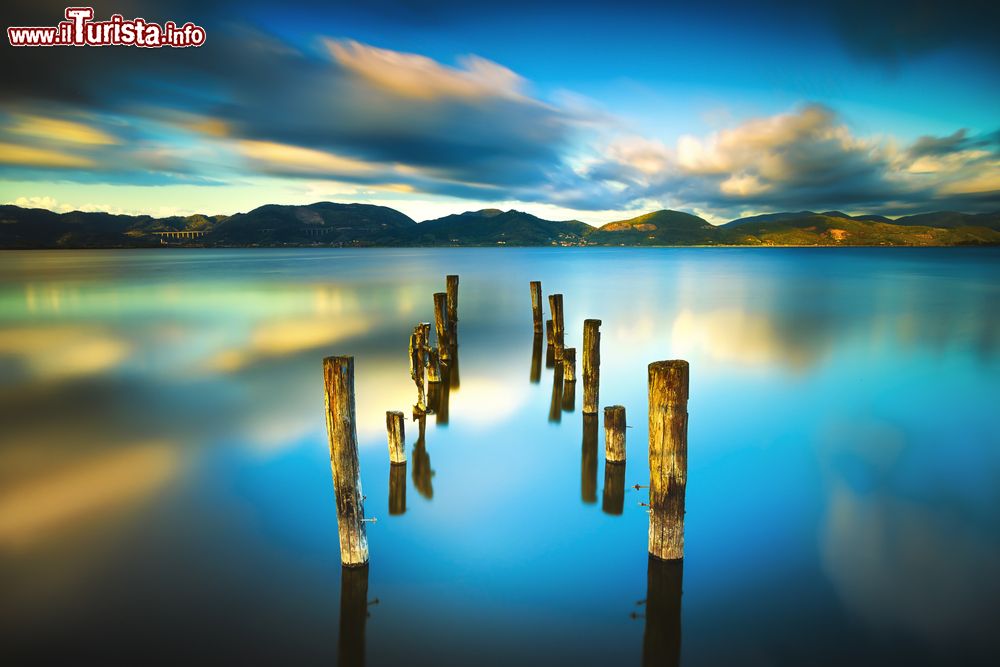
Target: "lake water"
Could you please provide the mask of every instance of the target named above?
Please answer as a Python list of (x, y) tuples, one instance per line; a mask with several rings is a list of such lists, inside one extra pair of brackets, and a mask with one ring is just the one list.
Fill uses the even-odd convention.
[[(0, 257), (0, 642), (5, 664), (168, 663), (207, 661), (390, 665), (613, 664), (756, 665), (992, 665), (1000, 644), (1000, 249), (577, 249), (190, 250), (3, 252)], [(648, 480), (646, 365), (677, 357), (691, 366), (686, 551), (683, 567), (648, 567), (645, 489)], [(629, 422), (625, 483), (604, 467), (603, 432), (585, 439), (581, 392), (561, 397), (543, 358), (535, 382), (529, 279), (565, 296), (567, 345), (580, 348), (584, 318), (602, 319), (601, 405), (624, 404)], [(342, 579), (324, 413), (321, 359), (330, 354), (355, 355), (360, 458), (371, 556), (369, 569)], [(410, 411), (416, 393), (409, 375), (407, 340), (415, 322), (433, 321), (432, 298), (448, 273), (460, 274), (458, 367), (443, 410), (427, 418), (423, 443), (415, 450), (418, 425), (407, 420), (407, 470), (392, 477), (386, 445), (385, 410)]]

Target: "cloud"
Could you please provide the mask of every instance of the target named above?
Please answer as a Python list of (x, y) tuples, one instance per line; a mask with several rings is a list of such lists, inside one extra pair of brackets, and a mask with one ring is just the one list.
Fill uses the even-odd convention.
[(95, 162), (89, 158), (56, 150), (4, 142), (0, 142), (0, 164), (4, 164), (28, 167), (55, 168), (88, 168), (96, 166)]

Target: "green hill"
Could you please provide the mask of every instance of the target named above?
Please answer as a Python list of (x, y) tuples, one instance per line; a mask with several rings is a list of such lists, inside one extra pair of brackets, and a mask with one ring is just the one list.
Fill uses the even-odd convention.
[(559, 244), (577, 244), (592, 227), (579, 221), (548, 221), (526, 213), (514, 210), (504, 212), (494, 209), (484, 209), (445, 217), (417, 224), (410, 232), (408, 239), (412, 245), (492, 245), (533, 246)]
[(588, 242), (603, 245), (710, 245), (717, 244), (721, 237), (720, 229), (697, 216), (677, 211), (661, 210), (634, 218), (606, 224), (590, 232), (586, 237)]

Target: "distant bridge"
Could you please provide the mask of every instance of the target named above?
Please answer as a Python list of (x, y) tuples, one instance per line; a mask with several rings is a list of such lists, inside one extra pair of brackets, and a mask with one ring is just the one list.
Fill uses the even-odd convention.
[(161, 238), (161, 242), (165, 239), (189, 239), (198, 238), (205, 235), (207, 231), (162, 231), (153, 233)]

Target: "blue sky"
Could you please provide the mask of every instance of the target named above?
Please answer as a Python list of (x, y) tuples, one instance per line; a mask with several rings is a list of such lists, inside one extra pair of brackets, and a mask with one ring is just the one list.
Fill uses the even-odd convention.
[[(388, 204), (420, 220), (466, 209), (497, 206), (596, 223), (659, 208), (690, 210), (716, 222), (751, 213), (808, 208), (900, 214), (945, 208), (971, 211), (1000, 210), (1000, 49), (988, 27), (997, 25), (997, 10), (984, 1), (881, 3), (874, 9), (854, 0), (806, 5), (783, 0), (753, 3), (480, 3), (379, 0), (365, 3), (158, 3), (131, 0), (94, 6), (99, 19), (116, 12), (153, 21), (192, 21), (207, 28), (209, 41), (201, 49), (143, 51), (127, 48), (0, 49), (5, 95), (0, 104), (0, 201), (65, 210), (76, 208), (157, 214), (230, 213), (269, 202), (302, 204), (321, 199)], [(61, 18), (62, 4), (15, 1), (7, 25), (53, 25)]]

